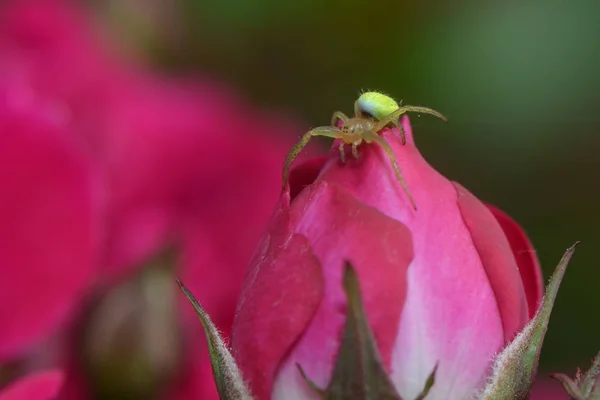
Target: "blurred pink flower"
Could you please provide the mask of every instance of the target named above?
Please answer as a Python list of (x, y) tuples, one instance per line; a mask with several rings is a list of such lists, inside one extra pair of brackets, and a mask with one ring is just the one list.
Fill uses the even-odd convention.
[[(64, 141), (80, 144), (86, 155), (85, 161), (101, 173), (106, 200), (103, 223), (104, 239), (101, 257), (97, 262), (102, 280), (115, 284), (124, 279), (166, 246), (176, 244), (183, 253), (177, 273), (198, 296), (226, 334), (230, 331), (237, 297), (247, 263), (277, 200), (282, 162), (291, 143), (287, 138), (300, 132), (289, 123), (269, 115), (261, 115), (220, 85), (195, 79), (166, 78), (136, 65), (123, 49), (114, 49), (114, 43), (74, 0), (24, 0), (5, 3), (0, 13), (0, 57), (5, 68), (27, 84), (31, 91), (53, 99), (65, 113), (70, 125)], [(168, 393), (183, 398), (217, 399), (201, 327), (186, 303), (181, 298), (186, 351), (180, 372)], [(69, 398), (87, 398), (84, 372), (74, 363), (69, 363), (66, 388)], [(82, 271), (70, 271), (66, 265), (61, 280)], [(63, 289), (60, 285), (50, 283), (48, 291)], [(75, 354), (73, 335), (66, 335)], [(14, 295), (26, 292), (16, 286)], [(64, 246), (77, 244), (65, 239)], [(51, 171), (55, 166), (39, 165)]]
[(54, 400), (58, 394), (63, 381), (62, 373), (58, 371), (45, 371), (31, 374), (17, 381), (12, 383), (7, 387), (0, 391), (0, 400)]
[[(228, 186), (241, 194), (255, 183), (239, 177), (236, 181), (230, 179), (246, 165), (252, 173), (278, 175), (277, 171), (260, 169), (276, 161), (279, 169), (280, 159), (289, 141), (282, 137), (281, 132), (298, 132), (289, 123), (252, 111), (225, 88), (215, 83), (181, 78), (177, 80), (161, 77), (134, 64), (122, 49), (119, 53), (98, 27), (72, 0), (26, 0), (13, 2), (1, 21), (0, 32), (4, 32), (4, 47), (16, 68), (27, 72), (34, 88), (54, 96), (66, 104), (81, 137), (96, 161), (107, 169), (110, 200), (108, 244), (105, 264), (119, 274), (120, 269), (136, 265), (152, 254), (169, 233), (177, 217), (173, 212), (208, 210), (207, 203), (218, 205), (225, 196), (215, 189)], [(276, 198), (278, 192), (263, 179), (256, 179), (262, 188), (270, 188), (267, 198)]]
[[(136, 166), (136, 154), (119, 154), (118, 141), (125, 142), (130, 131), (120, 129), (117, 112), (123, 114), (129, 111), (120, 109), (123, 103), (131, 110), (136, 105), (129, 105), (128, 100), (137, 101), (131, 93), (138, 93), (136, 83), (142, 74), (122, 54), (115, 51), (114, 44), (105, 41), (99, 27), (74, 1), (64, 0), (42, 1), (38, 0), (10, 1), (2, 9), (0, 24), (0, 48), (9, 67), (23, 75), (33, 89), (53, 97), (64, 104), (69, 113), (75, 128), (74, 133), (87, 147), (91, 158), (107, 172), (110, 197), (126, 197), (137, 188), (114, 187), (113, 180), (132, 170), (127, 168), (116, 170), (123, 165), (112, 166), (124, 157), (132, 158), (132, 165)], [(126, 229), (128, 238), (122, 238), (123, 234), (117, 226), (116, 232), (107, 232), (107, 240), (115, 243), (115, 250), (111, 243), (104, 255), (107, 260), (102, 264), (134, 265), (148, 256), (164, 232), (164, 215), (157, 216), (147, 210), (144, 217), (137, 216), (127, 217), (123, 224), (130, 222), (140, 229)], [(136, 115), (127, 116), (142, 119), (148, 115), (160, 118), (153, 109), (147, 114), (140, 109)], [(111, 198), (109, 215), (121, 207)], [(148, 138), (149, 143), (154, 143), (153, 138)], [(135, 168), (134, 173), (139, 172), (139, 168)], [(109, 223), (114, 224), (112, 216)], [(122, 244), (126, 249), (119, 248)]]
[(0, 67), (0, 160), (0, 179), (3, 189), (0, 199), (0, 264), (2, 268), (0, 285), (0, 361), (16, 357), (34, 343), (38, 342), (67, 318), (94, 277), (101, 236), (102, 196), (101, 181), (75, 140), (60, 109), (39, 99), (27, 85), (10, 76)]
[(270, 228), (251, 266), (240, 298), (233, 336), (233, 350), (243, 375), (257, 399), (313, 399), (313, 394), (298, 372), (297, 363), (318, 386), (325, 388), (329, 382), (345, 318), (345, 298), (341, 287), (343, 262), (348, 259), (356, 269), (367, 314), (385, 367), (402, 398), (416, 398), (435, 366), (439, 362), (435, 384), (427, 399), (468, 399), (485, 379), (493, 357), (531, 318), (543, 293), (540, 270), (529, 240), (514, 221), (496, 209), (487, 207), (459, 184), (449, 181), (428, 165), (415, 147), (409, 122), (405, 116), (403, 123), (408, 142), (404, 147), (391, 129), (383, 133), (393, 148), (405, 178), (418, 206), (416, 213), (397, 182), (385, 153), (376, 145), (362, 145), (360, 161), (351, 159), (346, 165), (340, 163), (335, 142), (329, 157), (312, 160), (292, 170), (290, 189), (281, 198)]

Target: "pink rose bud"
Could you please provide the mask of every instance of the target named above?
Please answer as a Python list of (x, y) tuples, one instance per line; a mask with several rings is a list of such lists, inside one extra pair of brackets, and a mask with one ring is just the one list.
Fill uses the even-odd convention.
[(426, 399), (466, 399), (482, 388), (494, 357), (533, 316), (543, 293), (541, 274), (536, 256), (527, 237), (513, 220), (499, 210), (487, 206), (460, 185), (442, 176), (425, 161), (415, 146), (410, 125), (406, 116), (402, 122), (407, 142), (403, 146), (397, 129), (383, 131), (382, 135), (390, 144), (418, 209), (414, 209), (394, 173), (389, 158), (378, 145), (362, 144), (359, 148), (360, 158), (347, 157), (346, 164), (341, 163), (336, 140), (328, 157), (311, 160), (291, 170), (289, 186), (283, 193), (268, 231), (250, 266), (239, 302), (232, 342), (234, 355), (244, 378), (256, 399), (313, 399), (315, 395), (298, 370), (297, 364), (320, 389), (328, 386), (339, 349), (346, 313), (346, 299), (342, 285), (344, 261), (349, 260), (357, 272), (363, 303), (384, 367), (402, 399), (415, 399), (421, 392), (437, 363), (436, 380)]

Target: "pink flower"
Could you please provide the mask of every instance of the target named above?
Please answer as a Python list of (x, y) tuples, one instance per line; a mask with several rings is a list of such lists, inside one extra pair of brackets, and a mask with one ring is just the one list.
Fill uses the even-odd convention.
[[(79, 282), (92, 270), (103, 284), (119, 284), (167, 246), (174, 245), (182, 252), (176, 273), (194, 290), (226, 334), (230, 333), (237, 296), (247, 263), (277, 200), (281, 166), (293, 134), (301, 133), (288, 123), (269, 115), (261, 115), (220, 85), (199, 79), (169, 78), (143, 68), (123, 55), (92, 20), (78, 2), (66, 0), (25, 0), (4, 3), (0, 11), (0, 57), (4, 68), (24, 82), (31, 93), (52, 99), (68, 121), (62, 141), (78, 147), (87, 169), (73, 169), (73, 174), (92, 168), (101, 172), (101, 187), (106, 197), (102, 217), (103, 243), (94, 269), (86, 263), (73, 272), (71, 264), (63, 265), (53, 279), (45, 281), (48, 305), (59, 300), (66, 310), (61, 321), (78, 305), (80, 297), (71, 297), (65, 305), (61, 302), (71, 294), (70, 281), (78, 281), (80, 293), (89, 288), (90, 280)], [(217, 399), (204, 338), (195, 315), (181, 298), (181, 327), (185, 350), (175, 378), (166, 384), (167, 398), (190, 398)], [(38, 321), (22, 320), (22, 326), (35, 331), (39, 338), (63, 327), (66, 351), (55, 359), (56, 363), (68, 362), (63, 398), (79, 399), (91, 398), (89, 381), (80, 359), (81, 329), (70, 329), (72, 324), (41, 324), (48, 315)], [(32, 244), (49, 257), (39, 268), (50, 275), (46, 265), (61, 259), (43, 251), (59, 237), (50, 237), (47, 243)], [(54, 160), (23, 160), (23, 165), (53, 173)], [(79, 247), (85, 236), (73, 238), (61, 237), (61, 255), (65, 246)], [(36, 282), (37, 269), (22, 269), (22, 281)], [(25, 299), (29, 287), (15, 284), (11, 296)], [(3, 325), (0, 329), (0, 354), (3, 346), (18, 349), (2, 336)], [(15, 322), (21, 303), (8, 311)], [(25, 338), (23, 329), (9, 339)], [(23, 194), (21, 202), (24, 208), (29, 199)], [(6, 269), (6, 277), (19, 272)], [(19, 213), (13, 223), (23, 223)], [(81, 230), (89, 223), (83, 218)], [(27, 349), (24, 341), (19, 350)], [(33, 147), (27, 151), (42, 151)], [(78, 216), (75, 206), (73, 218)]]
[(435, 384), (427, 399), (466, 399), (478, 389), (486, 377), (493, 357), (532, 317), (543, 292), (539, 266), (530, 242), (515, 222), (499, 210), (485, 205), (460, 185), (448, 180), (426, 163), (415, 146), (409, 121), (405, 117), (403, 124), (408, 144), (401, 146), (397, 131), (387, 130), (383, 134), (391, 144), (419, 210), (415, 212), (395, 177), (386, 155), (375, 145), (361, 145), (359, 161), (349, 158), (345, 165), (340, 162), (335, 142), (328, 157), (312, 160), (292, 170), (290, 189), (281, 198), (270, 228), (252, 263), (239, 301), (232, 342), (235, 358), (256, 399), (301, 399), (314, 397), (295, 366), (299, 364), (310, 379), (324, 389), (329, 382), (345, 318), (345, 297), (341, 286), (343, 262), (348, 259), (357, 270), (364, 304), (384, 365), (400, 395), (407, 399), (416, 398), (434, 367), (439, 362)]
[(76, 307), (83, 293), (89, 286), (96, 273), (96, 264), (101, 237), (102, 192), (99, 178), (73, 137), (60, 107), (40, 100), (25, 83), (11, 76), (0, 67), (0, 160), (0, 179), (3, 189), (0, 198), (0, 270), (0, 361), (16, 357), (57, 327)]
[(6, 388), (0, 391), (0, 400), (52, 400), (56, 398), (62, 384), (63, 378), (62, 373), (58, 371), (46, 371), (32, 374), (12, 383)]

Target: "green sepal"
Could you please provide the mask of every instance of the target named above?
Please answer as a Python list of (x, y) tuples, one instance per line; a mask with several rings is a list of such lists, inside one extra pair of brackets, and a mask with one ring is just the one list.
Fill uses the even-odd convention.
[(593, 360), (592, 365), (588, 371), (581, 377), (579, 384), (581, 390), (583, 395), (586, 396), (586, 400), (600, 400), (600, 351)]
[(179, 279), (176, 280), (181, 289), (194, 308), (203, 326), (207, 340), (215, 383), (221, 400), (252, 400), (252, 397), (243, 380), (240, 372), (232, 356), (220, 335), (217, 329), (206, 312), (191, 293), (187, 289)]
[(552, 374), (550, 376), (560, 381), (567, 392), (573, 400), (600, 400), (600, 351), (592, 361), (592, 364), (588, 371), (584, 374), (578, 370), (575, 379), (572, 379), (566, 375), (558, 373)]
[(415, 400), (424, 400), (429, 392), (433, 386), (435, 382), (435, 376), (437, 371), (438, 365), (437, 363), (426, 381), (425, 386), (423, 390), (417, 397)]
[(586, 399), (581, 392), (578, 386), (576, 381), (575, 381), (565, 374), (558, 373), (549, 374), (551, 377), (560, 381), (563, 386), (565, 390), (569, 395), (572, 400), (586, 400)]
[(341, 342), (330, 383), (326, 389), (320, 389), (309, 379), (298, 364), (298, 369), (306, 382), (321, 399), (326, 400), (402, 400), (390, 380), (382, 364), (373, 334), (367, 320), (361, 298), (358, 279), (355, 271), (349, 262), (346, 261), (343, 278), (343, 285), (347, 299), (347, 314)]
[(569, 262), (579, 241), (566, 251), (551, 277), (541, 304), (534, 317), (502, 352), (495, 359), (492, 377), (490, 379), (479, 399), (484, 400), (522, 400), (527, 399), (537, 371), (541, 349), (559, 287)]

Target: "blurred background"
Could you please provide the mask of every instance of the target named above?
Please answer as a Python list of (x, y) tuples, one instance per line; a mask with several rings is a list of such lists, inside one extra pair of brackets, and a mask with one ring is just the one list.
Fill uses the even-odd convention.
[[(547, 278), (567, 247), (577, 240), (583, 241), (565, 280), (552, 319), (541, 364), (545, 370), (576, 366), (595, 353), (600, 335), (600, 322), (591, 316), (599, 303), (600, 271), (595, 255), (600, 221), (600, 87), (600, 3), (593, 0), (506, 1), (409, 2), (396, 0), (298, 1), (288, 2), (231, 0), (215, 2), (180, 1), (180, 33), (145, 46), (155, 65), (169, 70), (198, 69), (226, 81), (259, 105), (296, 115), (307, 127), (326, 124), (333, 109), (350, 113), (353, 100), (361, 89), (379, 89), (409, 104), (424, 105), (437, 109), (450, 119), (446, 125), (428, 117), (413, 118), (420, 150), (431, 164), (449, 178), (460, 182), (482, 199), (501, 207), (523, 225), (535, 246)], [(137, 13), (132, 3), (129, 17)]]
[[(93, 0), (80, 2), (95, 30), (132, 65), (141, 66), (150, 74), (180, 81), (180, 77), (199, 77), (212, 92), (232, 94), (244, 105), (218, 116), (223, 120), (241, 118), (245, 112), (269, 116), (268, 128), (256, 123), (250, 131), (259, 135), (270, 132), (272, 139), (243, 139), (253, 156), (260, 158), (263, 143), (282, 143), (271, 164), (277, 166), (287, 146), (309, 127), (327, 124), (334, 109), (349, 113), (360, 89), (379, 89), (408, 104), (429, 106), (443, 113), (450, 121), (445, 124), (427, 116), (412, 117), (420, 150), (428, 161), (444, 175), (459, 182), (484, 201), (495, 204), (520, 222), (534, 243), (546, 278), (550, 275), (566, 248), (578, 240), (582, 242), (563, 282), (542, 353), (542, 372), (563, 371), (572, 374), (576, 366), (585, 367), (600, 348), (600, 321), (597, 316), (600, 271), (596, 253), (600, 240), (600, 114), (596, 111), (600, 105), (600, 2), (595, 0), (463, 1), (458, 2), (382, 0), (311, 1), (237, 0)], [(165, 268), (152, 269), (157, 263), (172, 269), (178, 253), (165, 245), (158, 251), (114, 264), (134, 263), (150, 267), (129, 269), (117, 278), (103, 278), (104, 289), (96, 289), (70, 331), (50, 341), (78, 343), (76, 360), (88, 366), (99, 388), (112, 386), (123, 374), (148, 375), (147, 364), (152, 364), (153, 382), (140, 381), (140, 389), (120, 388), (123, 398), (147, 398), (147, 388), (173, 374), (183, 354), (156, 354), (152, 360), (120, 368), (117, 356), (139, 345), (139, 327), (120, 328), (132, 336), (115, 334), (117, 344), (93, 337), (91, 326), (120, 326), (112, 304), (131, 303), (139, 318), (128, 323), (147, 327), (149, 310), (163, 306), (142, 300), (156, 289), (167, 302), (175, 296), (164, 284)], [(173, 315), (162, 310), (154, 340), (176, 343), (185, 333), (161, 329)], [(22, 359), (1, 369), (5, 376), (14, 376), (24, 363)], [(228, 102), (212, 95), (199, 102), (210, 108), (214, 102)], [(259, 236), (261, 220), (248, 229), (252, 238)], [(205, 237), (206, 233), (191, 232), (191, 238)], [(317, 141), (324, 152), (330, 142)], [(249, 243), (241, 258), (251, 253)], [(66, 100), (81, 105), (81, 98)], [(229, 317), (216, 321), (226, 326)], [(111, 398), (112, 391), (97, 398)], [(113, 346), (109, 355), (103, 349)]]

